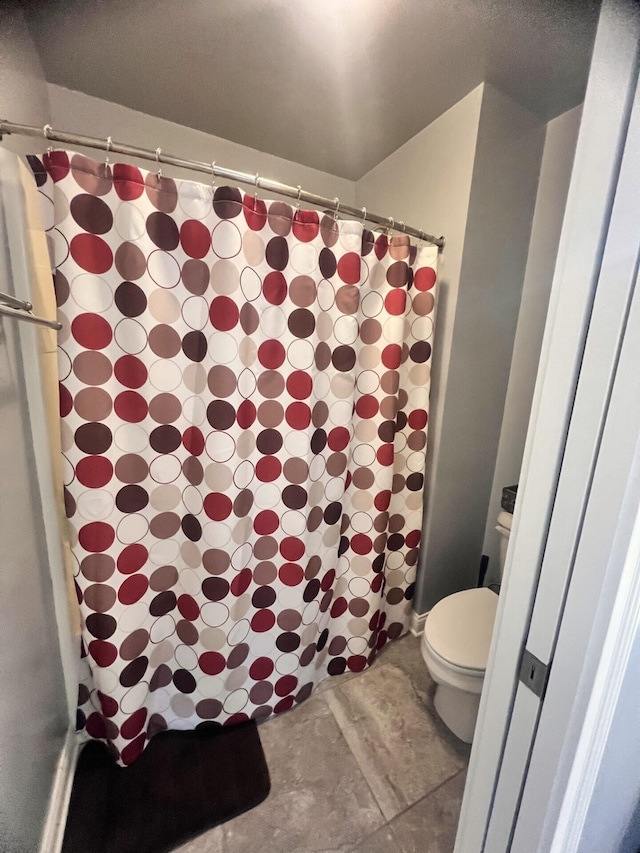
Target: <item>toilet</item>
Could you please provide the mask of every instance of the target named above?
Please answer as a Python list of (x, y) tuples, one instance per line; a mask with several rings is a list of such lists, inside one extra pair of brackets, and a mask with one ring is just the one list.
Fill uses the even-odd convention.
[[(437, 687), (434, 698), (435, 709), (448, 728), (461, 740), (467, 743), (472, 743), (497, 608), (498, 595), (488, 588), (482, 587), (452, 594), (438, 602), (427, 616), (421, 643), (422, 656)], [(502, 576), (513, 515), (503, 510), (498, 517), (496, 529), (500, 535), (500, 579)]]

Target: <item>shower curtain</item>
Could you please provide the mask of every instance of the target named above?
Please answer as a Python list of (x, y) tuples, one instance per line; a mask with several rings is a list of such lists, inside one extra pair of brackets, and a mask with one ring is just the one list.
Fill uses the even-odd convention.
[(232, 187), (215, 188), (56, 150), (29, 159), (40, 191), (62, 329), (59, 335), (60, 408), (66, 503), (83, 627), (83, 654), (90, 673), (80, 689), (79, 719), (89, 736), (105, 740), (122, 765), (132, 763), (153, 733), (212, 722), (225, 724), (282, 713), (306, 699), (323, 677), (366, 668), (384, 644), (407, 630), (420, 538), (437, 249), (367, 231), (362, 224), (255, 198)]

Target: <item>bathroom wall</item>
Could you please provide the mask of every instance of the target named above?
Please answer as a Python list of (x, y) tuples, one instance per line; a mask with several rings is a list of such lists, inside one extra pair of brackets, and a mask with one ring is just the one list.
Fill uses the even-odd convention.
[(518, 482), (534, 389), (551, 285), (582, 111), (581, 105), (555, 118), (548, 123), (520, 308), (512, 358), (484, 539), (483, 553), (489, 556), (488, 582), (499, 578), (499, 536), (495, 530), (496, 518), (501, 509), (502, 488)]
[[(48, 566), (41, 502), (35, 483), (34, 451), (28, 415), (22, 362), (17, 350), (16, 327), (11, 321), (3, 322), (0, 349), (0, 464), (2, 475), (0, 491), (0, 671), (0, 849), (17, 853), (32, 853), (38, 849), (54, 779), (55, 770), (68, 726), (67, 710), (54, 607), (54, 597)], [(39, 61), (20, 10), (5, 3), (0, 9), (0, 115), (19, 122), (44, 123), (49, 120), (48, 93)], [(6, 266), (7, 248), (0, 207), (0, 263), (2, 290), (11, 289)], [(23, 141), (17, 138), (4, 141), (2, 146), (17, 151), (24, 150)]]
[[(51, 125), (57, 129), (105, 138), (110, 135), (117, 141), (155, 150), (157, 146), (176, 156), (208, 162), (215, 160), (220, 166), (253, 174), (257, 172), (265, 177), (295, 186), (333, 198), (337, 195), (344, 204), (354, 204), (355, 190), (353, 182), (260, 151), (110, 102), (53, 84), (49, 84), (48, 93), (51, 106)], [(171, 167), (164, 167), (168, 175), (207, 183), (211, 180), (207, 175)], [(134, 162), (146, 169), (154, 169), (154, 163), (111, 154), (111, 160)], [(96, 159), (106, 156), (100, 151), (73, 147)], [(43, 149), (43, 144), (34, 140), (35, 150)], [(262, 197), (268, 197), (268, 191), (259, 191)]]

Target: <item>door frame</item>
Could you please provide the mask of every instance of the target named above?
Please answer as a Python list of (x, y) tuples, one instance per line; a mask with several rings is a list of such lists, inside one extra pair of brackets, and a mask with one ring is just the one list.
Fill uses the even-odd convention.
[[(523, 720), (514, 711), (520, 661), (528, 631), (555, 501), (578, 381), (589, 384), (589, 375), (579, 376), (592, 315), (637, 78), (640, 23), (634, 4), (619, 0), (605, 0), (601, 9), (558, 254), (520, 482), (521, 487), (515, 515), (502, 588), (454, 853), (501, 853), (509, 849), (512, 826), (518, 818), (522, 781), (530, 761), (530, 733), (517, 751), (504, 752), (511, 725), (516, 733)], [(587, 666), (592, 648), (569, 662), (575, 671)], [(503, 825), (486, 842), (492, 821)], [(554, 758), (546, 755), (546, 766), (553, 779)], [(529, 712), (529, 724), (535, 727), (539, 708)], [(582, 510), (586, 499), (577, 487), (575, 496)], [(555, 791), (554, 808), (557, 813), (563, 791)], [(555, 720), (555, 726), (568, 724), (568, 720)], [(612, 617), (615, 596), (609, 595)], [(556, 634), (555, 618), (548, 631)], [(549, 816), (539, 814), (540, 826)], [(582, 511), (576, 514), (580, 524), (584, 515)], [(545, 746), (536, 739), (536, 750)]]

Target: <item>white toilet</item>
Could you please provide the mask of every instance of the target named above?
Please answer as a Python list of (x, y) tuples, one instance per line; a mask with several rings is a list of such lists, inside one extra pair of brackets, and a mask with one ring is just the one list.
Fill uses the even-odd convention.
[[(465, 743), (472, 743), (499, 596), (488, 588), (482, 587), (451, 594), (437, 603), (427, 617), (421, 643), (422, 656), (436, 685), (434, 704), (439, 715), (450, 730)], [(503, 511), (499, 515), (496, 529), (500, 535), (500, 578), (502, 577), (513, 514)]]

